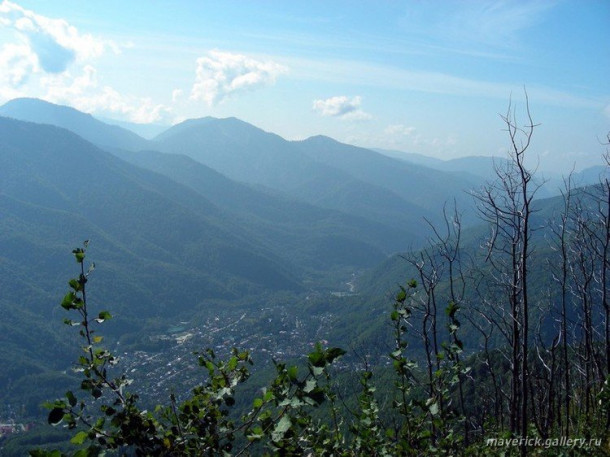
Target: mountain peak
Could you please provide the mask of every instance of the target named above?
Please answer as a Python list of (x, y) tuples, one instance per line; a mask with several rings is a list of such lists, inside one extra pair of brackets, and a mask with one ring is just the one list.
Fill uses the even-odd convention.
[(341, 144), (340, 142), (330, 137), (323, 135), (315, 135), (300, 141), (303, 143), (307, 143), (315, 145), (334, 144)]
[(225, 137), (238, 142), (243, 141), (247, 141), (254, 136), (263, 136), (281, 138), (277, 135), (263, 130), (247, 122), (234, 117), (221, 118), (207, 117), (188, 119), (171, 127), (154, 138), (154, 142), (164, 142), (172, 138), (175, 138), (189, 132), (192, 134), (198, 131), (202, 134), (213, 134), (217, 137)]
[(145, 149), (147, 141), (129, 130), (102, 122), (90, 114), (82, 112), (74, 108), (34, 98), (17, 98), (6, 103), (0, 107), (0, 116), (8, 117), (19, 120), (42, 124), (49, 124), (69, 130), (100, 147), (108, 147), (132, 150)]
[[(24, 97), (10, 100), (0, 107), (0, 114), (22, 120), (26, 120), (32, 122), (44, 123), (50, 123), (45, 121), (50, 116), (65, 117), (69, 116), (74, 117), (94, 119), (91, 114), (81, 112), (71, 107), (52, 103), (41, 99)], [(40, 119), (40, 122), (37, 121), (36, 118)]]

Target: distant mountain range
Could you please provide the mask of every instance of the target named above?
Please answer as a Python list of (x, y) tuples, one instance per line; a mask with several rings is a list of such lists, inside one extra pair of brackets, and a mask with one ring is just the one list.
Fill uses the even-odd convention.
[(471, 202), (464, 191), (480, 184), (481, 179), (440, 173), (425, 167), (405, 166), (403, 162), (390, 159), (373, 151), (338, 143), (330, 139), (313, 138), (302, 142), (289, 142), (276, 135), (268, 133), (237, 119), (220, 119), (208, 118), (189, 120), (170, 128), (152, 141), (147, 141), (124, 129), (106, 124), (76, 110), (31, 99), (17, 99), (0, 108), (0, 114), (27, 121), (48, 123), (70, 130), (104, 149), (130, 151), (153, 150), (169, 153), (186, 155), (236, 181), (262, 186), (278, 191), (291, 198), (328, 209), (336, 210), (409, 231), (408, 235), (416, 245), (421, 239), (421, 216), (433, 221), (447, 200), (446, 195), (456, 196), (466, 206)]
[[(149, 141), (126, 129), (105, 123), (74, 109), (34, 99), (15, 99), (0, 107), (0, 115), (39, 124), (50, 124), (70, 131), (80, 138), (38, 125), (14, 123), (7, 127), (4, 143), (14, 141), (13, 148), (26, 150), (5, 159), (13, 161), (4, 168), (7, 174), (1, 194), (54, 210), (72, 211), (90, 221), (104, 212), (81, 207), (85, 193), (91, 201), (112, 200), (112, 193), (118, 189), (118, 184), (104, 188), (103, 182), (117, 182), (107, 174), (111, 171), (170, 202), (164, 212), (190, 211), (199, 222), (189, 222), (191, 228), (205, 222), (205, 228), (196, 228), (202, 233), (209, 233), (214, 246), (226, 242), (240, 252), (254, 251), (280, 265), (280, 271), (294, 272), (296, 283), (305, 271), (350, 266), (360, 267), (371, 266), (392, 253), (421, 245), (427, 238), (428, 223), (440, 223), (444, 205), (456, 203), (466, 225), (476, 221), (469, 190), (478, 188), (490, 177), (497, 159), (486, 157), (473, 157), (444, 161), (411, 154), (399, 159), (397, 150), (379, 152), (340, 143), (328, 137), (316, 136), (303, 141), (291, 142), (234, 118), (223, 119), (207, 118), (187, 120), (168, 129)], [(77, 171), (69, 167), (76, 163), (89, 170), (89, 176), (68, 190), (59, 189), (52, 179)], [(102, 229), (117, 236), (129, 237), (137, 225), (125, 218), (120, 234), (105, 227), (116, 208), (107, 207)], [(579, 184), (593, 183), (604, 168), (587, 170), (575, 177)], [(24, 158), (33, 153), (25, 139), (28, 135), (47, 146), (35, 149), (42, 157), (32, 157), (25, 167)], [(57, 149), (58, 140), (45, 140), (50, 134), (60, 138), (66, 147)], [(129, 201), (118, 199), (127, 208), (121, 212), (129, 215)], [(149, 198), (139, 194), (132, 204)], [(144, 235), (139, 235), (125, 244), (132, 245)], [(234, 239), (247, 240), (247, 246), (241, 246)], [(82, 196), (77, 205), (74, 201), (74, 192)], [(26, 130), (30, 132), (20, 140), (17, 134)], [(167, 248), (155, 248), (152, 252), (167, 252)], [(150, 224), (159, 228), (162, 223), (150, 220)]]
[(487, 179), (493, 178), (494, 169), (494, 165), (503, 163), (505, 159), (499, 157), (485, 156), (472, 156), (446, 160), (443, 160), (415, 153), (409, 153), (395, 150), (375, 149), (374, 150), (384, 155), (409, 163), (426, 166), (433, 169), (442, 171), (463, 173), (476, 176)]
[[(468, 176), (489, 181), (496, 179), (495, 167), (504, 165), (506, 159), (500, 157), (484, 156), (470, 156), (446, 160), (442, 160), (414, 153), (408, 153), (400, 151), (380, 149), (373, 149), (382, 154), (405, 162), (424, 166), (441, 171), (460, 174), (468, 179)], [(550, 173), (538, 169), (538, 183), (543, 185), (537, 193), (537, 198), (548, 198), (559, 194), (564, 187), (564, 177), (555, 173)], [(583, 186), (599, 182), (600, 178), (609, 172), (607, 167), (602, 165), (587, 168), (578, 172), (571, 173), (572, 186)]]
[(67, 129), (87, 140), (101, 147), (114, 147), (119, 146), (128, 149), (140, 149), (146, 147), (146, 140), (131, 131), (117, 126), (104, 123), (98, 120), (89, 114), (83, 113), (70, 107), (52, 104), (38, 99), (27, 98), (13, 99), (0, 107), (0, 116), (42, 124), (48, 124)]
[[(295, 143), (236, 119), (203, 118), (185, 121), (148, 140), (117, 125), (111, 125), (79, 111), (34, 99), (15, 99), (0, 108), (0, 311), (6, 318), (0, 321), (0, 332), (12, 343), (0, 349), (0, 365), (13, 367), (0, 375), (0, 389), (60, 366), (63, 333), (53, 331), (57, 303), (75, 266), (68, 253), (84, 239), (92, 239), (91, 253), (98, 266), (92, 299), (108, 305), (116, 315), (115, 333), (134, 331), (144, 321), (177, 319), (207, 308), (272, 296), (298, 296), (343, 286), (349, 273), (374, 268), (394, 254), (424, 245), (430, 233), (429, 223), (441, 223), (444, 206), (456, 202), (466, 226), (476, 222), (469, 190), (480, 187), (489, 175), (490, 158), (468, 158), (447, 162), (415, 156), (400, 159), (319, 136)], [(595, 181), (602, 168), (581, 173), (582, 180)]]

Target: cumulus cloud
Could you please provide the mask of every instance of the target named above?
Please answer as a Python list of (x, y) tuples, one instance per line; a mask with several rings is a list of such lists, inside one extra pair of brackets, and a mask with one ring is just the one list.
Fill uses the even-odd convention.
[(15, 88), (19, 87), (27, 81), (29, 76), (36, 68), (37, 62), (35, 58), (30, 51), (29, 47), (24, 44), (5, 44), (0, 51), (0, 81), (3, 86), (9, 86)]
[[(39, 71), (52, 74), (64, 72), (73, 62), (78, 61), (82, 62), (100, 55), (108, 48), (118, 53), (118, 46), (113, 43), (101, 40), (87, 34), (82, 34), (65, 20), (49, 18), (35, 13), (7, 0), (0, 3), (0, 25), (14, 30), (18, 36), (21, 42), (19, 55), (13, 52), (12, 63), (23, 69), (27, 68), (30, 73)], [(6, 44), (2, 51), (3, 55), (10, 53), (16, 45)], [(0, 61), (2, 71), (11, 71), (11, 65), (5, 65), (5, 60)], [(23, 82), (23, 78), (16, 77), (12, 79), (13, 84), (19, 84)]]
[(147, 123), (165, 120), (170, 116), (170, 109), (162, 104), (156, 104), (149, 98), (140, 98), (121, 94), (110, 86), (99, 86), (97, 72), (94, 67), (88, 65), (83, 68), (82, 74), (76, 76), (66, 73), (55, 75), (48, 75), (41, 78), (41, 84), (48, 89), (43, 98), (54, 103), (67, 104), (81, 111), (88, 112), (102, 112), (118, 114), (132, 122), (141, 123)]
[(287, 71), (286, 67), (271, 61), (259, 61), (244, 55), (212, 50), (205, 56), (197, 59), (196, 80), (192, 88), (190, 99), (204, 101), (210, 106), (217, 104), (232, 94), (274, 84), (277, 77)]
[(365, 112), (360, 108), (361, 102), (361, 97), (357, 96), (350, 98), (346, 96), (335, 96), (330, 98), (314, 100), (313, 105), (314, 110), (323, 116), (336, 117), (347, 120), (364, 120), (371, 119), (371, 115)]
[(122, 94), (110, 86), (101, 85), (98, 80), (97, 70), (93, 65), (96, 58), (109, 51), (116, 54), (121, 52), (119, 46), (113, 42), (82, 33), (64, 19), (49, 18), (26, 9), (10, 1), (6, 0), (0, 3), (0, 26), (12, 30), (15, 35), (15, 42), (4, 44), (0, 49), (0, 98), (9, 99), (21, 96), (35, 96), (54, 103), (69, 105), (84, 112), (99, 112), (117, 114), (134, 122), (153, 122), (168, 118), (170, 110), (165, 105), (154, 103), (150, 98), (141, 98)]

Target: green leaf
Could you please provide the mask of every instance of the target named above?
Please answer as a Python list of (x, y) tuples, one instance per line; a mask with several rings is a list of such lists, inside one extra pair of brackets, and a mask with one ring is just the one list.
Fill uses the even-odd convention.
[(272, 391), (270, 390), (264, 393), (263, 399), (266, 403), (267, 402), (271, 401), (274, 397), (274, 395)]
[(445, 311), (448, 317), (453, 318), (455, 314), (459, 309), (459, 306), (453, 302), (449, 302), (449, 303)]
[(75, 309), (82, 309), (84, 306), (84, 302), (82, 298), (78, 297), (77, 296), (74, 300), (72, 308)]
[(326, 358), (328, 362), (328, 363), (332, 363), (335, 359), (345, 354), (347, 352), (346, 351), (340, 348), (331, 348), (326, 351)]
[(84, 431), (80, 431), (69, 441), (72, 443), (78, 445), (82, 444), (87, 438), (88, 437), (88, 433)]
[(297, 379), (298, 373), (298, 367), (296, 366), (290, 366), (287, 371), (289, 378), (294, 381), (295, 380)]
[(313, 375), (316, 376), (316, 377), (321, 375), (324, 371), (324, 367), (316, 366), (312, 366), (311, 369)]
[(48, 423), (52, 425), (55, 425), (61, 422), (64, 416), (64, 409), (62, 408), (56, 407), (51, 410), (48, 416)]
[(74, 407), (76, 405), (77, 401), (77, 400), (72, 391), (68, 391), (67, 393), (66, 391), (66, 398), (67, 398), (70, 405), (70, 406)]
[(297, 408), (305, 405), (305, 402), (298, 397), (293, 397), (285, 400), (280, 403), (280, 406), (284, 406), (289, 405), (293, 408)]
[(308, 393), (314, 390), (317, 386), (317, 381), (314, 379), (310, 379), (308, 380), (307, 380), (306, 384), (303, 390), (304, 390), (304, 392)]
[(264, 432), (261, 426), (255, 426), (247, 436), (247, 439), (250, 441), (260, 440), (264, 436)]
[(94, 319), (99, 323), (105, 322), (104, 321), (112, 318), (111, 314), (107, 311), (102, 311), (98, 314), (98, 318)]
[(77, 292), (81, 290), (82, 289), (82, 285), (77, 279), (73, 278), (69, 281), (69, 286), (75, 291)]
[(313, 401), (319, 405), (323, 403), (325, 399), (324, 391), (323, 390), (319, 388), (315, 388), (313, 391), (308, 394), (308, 397), (312, 399)]
[(74, 255), (76, 261), (80, 264), (82, 263), (85, 257), (85, 254), (84, 249), (80, 248), (77, 248), (72, 251), (72, 252)]
[(320, 345), (316, 343), (316, 350), (307, 355), (310, 363), (315, 366), (324, 366), (326, 365), (325, 354), (322, 350)]
[(396, 297), (396, 301), (403, 304), (406, 299), (406, 291), (403, 287), (399, 288), (401, 289), (398, 293)]
[(64, 309), (68, 310), (72, 308), (73, 308), (73, 303), (77, 297), (76, 296), (74, 292), (70, 291), (64, 297), (61, 303), (61, 305)]
[(438, 414), (439, 410), (439, 405), (435, 398), (431, 397), (426, 400), (425, 404), (429, 411), (433, 416)]
[(255, 398), (253, 402), (253, 406), (254, 408), (258, 408), (262, 407), (263, 403), (263, 400), (260, 398)]
[(275, 427), (274, 431), (272, 433), (272, 437), (273, 441), (278, 441), (283, 438), (286, 432), (291, 428), (292, 424), (290, 419), (291, 418), (284, 414)]

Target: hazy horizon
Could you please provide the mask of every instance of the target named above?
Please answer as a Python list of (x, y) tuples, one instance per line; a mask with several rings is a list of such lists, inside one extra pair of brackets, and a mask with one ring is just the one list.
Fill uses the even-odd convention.
[(282, 3), (196, 2), (165, 3), (97, 1), (80, 4), (68, 2), (4, 1), (0, 4), (0, 104), (18, 97), (33, 97), (76, 108), (104, 120), (171, 125), (185, 119), (204, 117), (236, 117), (292, 141), (322, 134), (352, 145), (416, 153), (444, 160), (471, 155), (502, 155), (508, 142), (499, 114), (505, 113), (511, 98), (520, 122), (525, 123), (523, 89), (527, 90), (534, 122), (538, 123), (530, 153), (543, 169), (562, 172), (598, 164), (610, 126), (609, 52), (610, 40), (610, 4), (602, 1), (513, 2), (491, 1), (434, 3), (310, 2), (303, 4)]

